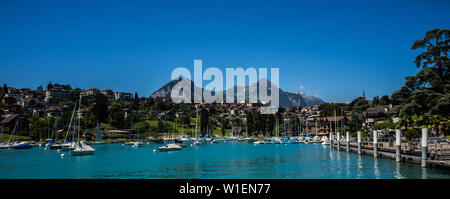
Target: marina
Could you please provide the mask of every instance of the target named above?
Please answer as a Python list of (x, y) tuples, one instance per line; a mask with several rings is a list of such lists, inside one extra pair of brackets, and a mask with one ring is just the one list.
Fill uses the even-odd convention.
[[(306, 192), (321, 195), (326, 192), (335, 196), (348, 190), (355, 191), (389, 193), (388, 187), (400, 194), (407, 192), (415, 194), (416, 189), (401, 180), (385, 186), (379, 181), (355, 180), (348, 184), (336, 180), (343, 188), (330, 184), (330, 179), (450, 179), (450, 27), (450, 1), (330, 1), (197, 1), (134, 1), (96, 1), (44, 1), (26, 3), (7, 1), (1, 3), (0, 30), (0, 64), (3, 70), (0, 74), (0, 178), (4, 184), (42, 195), (47, 190), (61, 190), (65, 196), (73, 188), (82, 190), (89, 189), (99, 193), (117, 192), (171, 195), (181, 183), (185, 187), (209, 187), (207, 196), (224, 191), (226, 183), (244, 195), (261, 183), (274, 186), (266, 195), (246, 195), (238, 198), (280, 198), (279, 192), (301, 196)], [(27, 179), (164, 179), (160, 180), (143, 180), (144, 190), (131, 183), (132, 188), (112, 188), (112, 183), (104, 183), (108, 189), (104, 191), (98, 189), (96, 180), (74, 180), (75, 186), (48, 180), (64, 188), (43, 184), (41, 180), (28, 180), (45, 187), (35, 191), (12, 181), (27, 183)], [(421, 180), (418, 184), (423, 192), (440, 192), (436, 187), (425, 188)], [(323, 185), (296, 179), (318, 179)], [(192, 198), (200, 195), (185, 195), (177, 198)], [(408, 187), (401, 190), (397, 183)], [(379, 189), (371, 184), (381, 184)], [(314, 187), (317, 191), (303, 185)]]
[(197, 146), (190, 146), (178, 151), (158, 152), (153, 151), (162, 144), (148, 143), (138, 148), (122, 146), (122, 144), (109, 144), (97, 145), (95, 155), (77, 156), (68, 156), (69, 152), (53, 150), (44, 150), (38, 147), (26, 150), (4, 149), (0, 151), (0, 179), (79, 179), (83, 178), (94, 179), (158, 179), (162, 178), (177, 179), (212, 179), (216, 178), (225, 179), (247, 178), (252, 179), (355, 179), (446, 179), (450, 178), (450, 170), (435, 168), (422, 168), (420, 165), (406, 162), (398, 162), (388, 159), (350, 153), (333, 149), (329, 145), (315, 144), (255, 144), (233, 141), (225, 141), (215, 144), (208, 143)]

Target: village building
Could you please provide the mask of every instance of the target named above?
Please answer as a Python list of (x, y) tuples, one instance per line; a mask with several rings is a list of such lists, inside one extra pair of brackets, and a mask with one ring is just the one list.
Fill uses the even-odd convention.
[(46, 110), (47, 117), (54, 117), (61, 116), (63, 111), (62, 110), (60, 107), (56, 106), (51, 106), (47, 109)]
[(5, 114), (7, 115), (2, 115), (0, 119), (0, 124), (3, 132), (7, 132), (11, 133), (14, 129), (16, 122), (19, 118), (19, 114)]
[(91, 89), (86, 90), (82, 92), (82, 95), (85, 96), (93, 96), (99, 93), (100, 93), (99, 89), (95, 88), (91, 88)]
[(65, 98), (68, 95), (69, 91), (64, 89), (65, 88), (58, 87), (53, 88), (47, 89), (46, 94), (46, 99), (50, 98), (59, 99)]
[(242, 127), (232, 127), (232, 135), (235, 136), (240, 136), (242, 133)]
[(115, 93), (110, 89), (104, 89), (106, 90), (102, 90), (101, 93), (101, 94), (105, 95), (108, 99), (115, 99)]
[(116, 92), (115, 95), (115, 99), (118, 100), (131, 101), (133, 98), (133, 94), (125, 92)]

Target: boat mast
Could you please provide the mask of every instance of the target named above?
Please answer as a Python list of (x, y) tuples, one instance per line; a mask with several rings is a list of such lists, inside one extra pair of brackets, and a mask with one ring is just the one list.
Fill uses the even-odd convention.
[(78, 142), (80, 139), (80, 122), (81, 118), (80, 114), (81, 102), (82, 95), (81, 97), (81, 91), (80, 94), (79, 100), (78, 113), (78, 131), (77, 129), (78, 135)]
[(331, 142), (331, 136), (332, 128), (332, 124), (330, 120), (329, 123), (329, 138)]
[(75, 102), (75, 104), (74, 109), (72, 114), (71, 119), (69, 123), (68, 129), (63, 143), (65, 143), (67, 139), (67, 137), (70, 131), (72, 124), (72, 123), (76, 109), (77, 106)]
[(49, 125), (49, 119), (47, 115), (47, 138), (50, 139)]
[(299, 117), (301, 118), (300, 121), (300, 134), (303, 135), (302, 129), (303, 117)]
[(293, 132), (294, 128), (294, 125), (293, 127), (294, 123), (290, 118), (291, 128), (291, 136), (290, 134), (291, 138), (294, 134), (294, 130)]
[(164, 136), (165, 138), (165, 134), (164, 131), (165, 133), (166, 119), (166, 114), (164, 114), (164, 122), (162, 131), (163, 137), (163, 143), (165, 143)]
[(138, 109), (138, 121), (137, 136), (137, 141), (139, 144), (139, 133), (140, 125), (139, 127), (140, 123), (140, 113)]
[(334, 110), (334, 116), (335, 130), (335, 134), (337, 131), (337, 127), (336, 114), (336, 110)]
[(11, 134), (7, 144), (9, 144), (10, 143), (13, 136), (16, 130), (19, 120), (16, 120), (16, 122), (12, 133)]
[(248, 128), (248, 121), (246, 121), (246, 129), (247, 135), (249, 138), (250, 133), (249, 135)]
[(344, 132), (345, 130), (345, 117), (343, 113), (343, 109), (341, 107), (341, 116), (343, 116), (342, 120), (341, 121), (342, 135), (346, 132)]
[(198, 117), (198, 113), (196, 110), (196, 118), (195, 122), (196, 120), (195, 129), (195, 138), (197, 138), (197, 127)]
[(274, 123), (275, 129), (275, 138), (277, 135), (277, 131), (278, 133), (277, 128), (277, 120), (278, 120), (275, 114), (275, 122), (274, 120), (275, 125)]
[(315, 133), (317, 137), (317, 118), (315, 118)]
[(283, 134), (285, 138), (286, 136), (286, 129), (285, 120), (285, 116), (283, 113)]

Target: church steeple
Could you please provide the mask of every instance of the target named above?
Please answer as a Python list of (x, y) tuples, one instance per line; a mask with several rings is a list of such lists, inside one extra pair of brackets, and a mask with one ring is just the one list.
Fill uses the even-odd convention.
[(363, 97), (362, 95), (363, 99), (366, 99), (365, 93), (363, 89)]

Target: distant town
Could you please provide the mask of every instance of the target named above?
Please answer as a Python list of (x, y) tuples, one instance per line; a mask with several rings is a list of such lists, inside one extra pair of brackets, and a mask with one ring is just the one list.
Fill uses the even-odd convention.
[[(396, 111), (388, 96), (376, 97), (372, 100), (367, 100), (363, 91), (362, 96), (349, 103), (326, 103), (309, 106), (301, 106), (281, 107), (277, 113), (273, 115), (259, 114), (261, 104), (253, 103), (191, 104), (175, 104), (171, 102), (170, 95), (154, 97), (139, 97), (137, 93), (120, 92), (109, 89), (101, 90), (96, 88), (84, 89), (73, 89), (70, 85), (54, 84), (50, 83), (44, 88), (40, 86), (34, 90), (26, 88), (20, 89), (9, 87), (5, 84), (0, 91), (2, 99), (0, 106), (2, 139), (4, 140), (16, 129), (16, 136), (24, 140), (62, 139), (66, 133), (72, 113), (81, 93), (81, 107), (77, 114), (81, 119), (81, 131), (84, 139), (89, 140), (103, 139), (116, 140), (136, 139), (138, 128), (142, 137), (161, 137), (163, 132), (180, 137), (193, 137), (196, 132), (201, 136), (275, 136), (276, 132), (287, 132), (293, 136), (308, 134), (319, 135), (327, 135), (331, 132), (342, 131), (349, 131), (355, 134), (357, 130), (372, 127), (376, 125), (388, 129), (395, 119)], [(102, 137), (97, 137), (97, 127), (101, 127)], [(276, 127), (278, 122), (278, 131)]]

